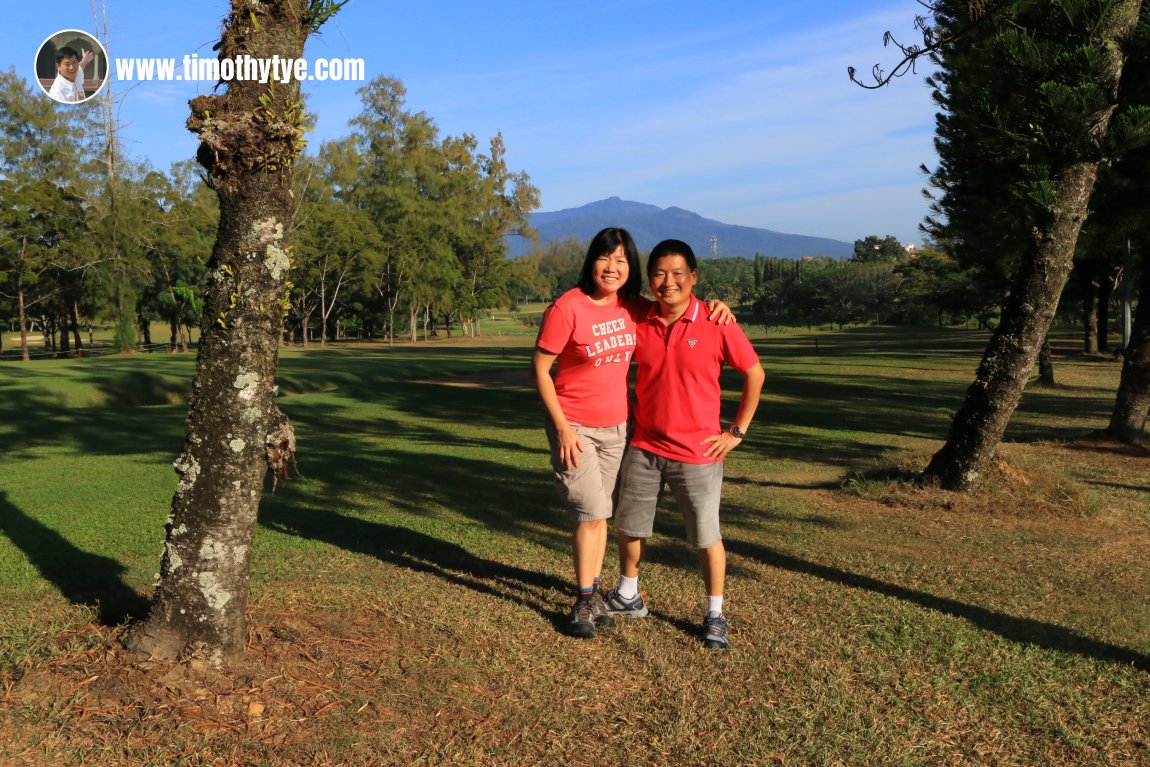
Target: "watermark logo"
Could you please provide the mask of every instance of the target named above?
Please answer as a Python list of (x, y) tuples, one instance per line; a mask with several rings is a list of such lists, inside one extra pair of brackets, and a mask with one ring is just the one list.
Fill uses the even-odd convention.
[(105, 50), (96, 37), (82, 30), (66, 29), (50, 35), (39, 47), (34, 64), (35, 79), (47, 95), (59, 103), (82, 103), (96, 96), (103, 88), (107, 81), (109, 60)]
[(354, 82), (366, 80), (366, 66), (363, 58), (283, 58), (277, 55), (267, 58), (258, 58), (247, 55), (235, 57), (202, 57), (193, 53), (181, 57), (121, 58), (110, 59), (105, 49), (95, 36), (81, 30), (65, 29), (52, 34), (39, 47), (34, 66), (35, 78), (44, 92), (58, 103), (84, 103), (99, 94), (111, 75), (118, 81), (200, 82), (211, 83), (251, 82), (285, 84), (293, 82)]
[(207, 58), (192, 54), (177, 58), (115, 58), (116, 80), (221, 82), (252, 81), (281, 83), (319, 81), (362, 81), (366, 79), (364, 59), (360, 58), (318, 58), (313, 60), (282, 58), (277, 55), (270, 58), (259, 58), (243, 55), (233, 58)]

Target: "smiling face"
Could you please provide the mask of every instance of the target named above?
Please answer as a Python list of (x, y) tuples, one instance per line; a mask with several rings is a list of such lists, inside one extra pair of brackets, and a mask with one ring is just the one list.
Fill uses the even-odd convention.
[(651, 265), (648, 275), (652, 292), (660, 308), (660, 314), (664, 317), (678, 317), (689, 304), (693, 289), (697, 281), (697, 271), (691, 269), (685, 257), (677, 254), (672, 254), (661, 257)]
[(79, 69), (79, 59), (73, 56), (66, 56), (56, 63), (57, 72), (67, 80), (71, 82), (74, 81)]
[(624, 246), (620, 246), (610, 253), (602, 255), (597, 258), (592, 267), (591, 274), (595, 289), (592, 298), (597, 300), (611, 297), (623, 287), (629, 277), (629, 265)]

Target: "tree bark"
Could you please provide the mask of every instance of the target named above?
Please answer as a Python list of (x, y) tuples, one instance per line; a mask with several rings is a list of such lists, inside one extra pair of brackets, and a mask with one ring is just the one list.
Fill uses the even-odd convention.
[(60, 337), (59, 346), (59, 351), (62, 356), (70, 354), (71, 350), (70, 345), (69, 328), (66, 315), (62, 314), (56, 323), (59, 327), (59, 333)]
[(1088, 271), (1087, 275), (1083, 280), (1084, 287), (1083, 308), (1084, 333), (1083, 338), (1083, 350), (1086, 355), (1098, 354), (1099, 305), (1101, 285), (1093, 266), (1087, 266)]
[(75, 347), (77, 356), (83, 356), (83, 347), (80, 323), (79, 298), (73, 295), (69, 305), (71, 330), (73, 334)]
[(1138, 306), (1133, 320), (1130, 344), (1124, 353), (1125, 357), (1114, 409), (1106, 432), (1122, 441), (1129, 443), (1141, 443), (1144, 439), (1144, 430), (1150, 408), (1150, 264), (1143, 264)]
[[(1051, 168), (1052, 194), (1045, 223), (1035, 229), (1035, 239), (1026, 251), (1007, 303), (964, 402), (953, 421), (946, 444), (933, 456), (921, 479), (950, 490), (967, 491), (974, 489), (991, 465), (1010, 418), (1018, 404), (1055, 313), (1061, 293), (1072, 268), (1074, 252), (1103, 156), (1098, 147), (1083, 147), (1058, 166)], [(1142, 0), (1121, 0), (1112, 7), (1097, 32), (1110, 57), (1105, 77), (1111, 100), (1108, 106), (1088, 117), (1091, 134), (1097, 146), (1104, 140), (1115, 107), (1125, 56), (1120, 44), (1129, 38), (1138, 22)]]
[(28, 235), (23, 235), (19, 255), (20, 264), (17, 274), (18, 320), (20, 331), (20, 344), (22, 361), (26, 362), (30, 361), (30, 354), (27, 335), (27, 314), (24, 285), (24, 273)]
[(973, 489), (992, 462), (1007, 425), (1021, 397), (1055, 313), (1060, 295), (1071, 269), (1077, 237), (1087, 212), (1087, 207), (1097, 172), (1097, 162), (1080, 162), (1067, 167), (1057, 178), (1057, 190), (1051, 220), (1021, 266), (1009, 298), (964, 402), (955, 417), (946, 443), (933, 457), (923, 476), (924, 481), (938, 484), (945, 489), (965, 491)]
[(1099, 281), (1098, 288), (1098, 296), (1096, 306), (1097, 314), (1095, 323), (1096, 341), (1096, 347), (1099, 352), (1109, 351), (1109, 315), (1110, 301), (1113, 290), (1113, 281), (1109, 275), (1103, 274)]
[(1039, 375), (1038, 384), (1044, 387), (1053, 387), (1056, 385), (1055, 372), (1051, 347), (1048, 335), (1041, 344), (1038, 358), (1039, 370)]
[[(220, 202), (220, 224), (209, 267), (197, 368), (183, 451), (173, 464), (180, 479), (172, 504), (158, 586), (153, 596), (148, 618), (131, 630), (126, 644), (137, 653), (166, 658), (200, 652), (218, 665), (245, 652), (250, 547), (266, 472), (282, 477), (294, 462), (294, 432), (276, 404), (276, 379), (286, 283), (291, 262), (283, 243), (293, 215), (292, 166), (301, 142), (303, 116), (297, 82), (234, 81), (223, 94), (199, 96), (193, 100), (187, 126), (201, 138), (197, 159), (208, 170)], [(300, 59), (309, 29), (316, 24), (306, 0), (233, 0), (220, 45), (220, 57)]]

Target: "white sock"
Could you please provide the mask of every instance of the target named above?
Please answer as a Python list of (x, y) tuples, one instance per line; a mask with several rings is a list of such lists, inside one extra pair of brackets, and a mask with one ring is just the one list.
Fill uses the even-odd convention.
[(638, 595), (638, 576), (632, 578), (624, 576), (620, 576), (617, 592), (623, 599), (629, 600)]
[(723, 610), (723, 595), (716, 596), (707, 596), (707, 615), (720, 615)]

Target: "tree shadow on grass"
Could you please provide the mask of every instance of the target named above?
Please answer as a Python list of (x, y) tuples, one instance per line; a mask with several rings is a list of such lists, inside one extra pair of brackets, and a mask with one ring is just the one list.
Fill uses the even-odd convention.
[(759, 488), (773, 488), (807, 490), (814, 490), (827, 489), (832, 490), (840, 488), (842, 484), (840, 479), (805, 482), (783, 482), (775, 480), (766, 480), (742, 476), (728, 476), (723, 477), (724, 485), (735, 485)]
[(155, 405), (177, 405), (186, 406), (191, 393), (191, 382), (176, 380), (145, 370), (130, 370), (117, 375), (95, 380), (95, 386), (105, 395), (107, 406), (130, 408)]
[(116, 560), (81, 550), (57, 532), (27, 515), (8, 500), (4, 492), (0, 490), (0, 531), (22, 550), (44, 579), (53, 584), (71, 604), (95, 607), (102, 625), (115, 626), (130, 618), (142, 617), (147, 613), (148, 601), (121, 578), (126, 568)]
[[(15, 460), (36, 459), (36, 449), (44, 446), (65, 447), (84, 453), (97, 453), (106, 455), (175, 454), (181, 442), (183, 420), (187, 413), (183, 405), (172, 406), (104, 405), (97, 407), (67, 407), (46, 395), (26, 390), (7, 389), (0, 398), (0, 423), (3, 427), (3, 436), (0, 440), (0, 455)], [(107, 388), (101, 381), (93, 380), (93, 388)], [(133, 395), (126, 394), (117, 401), (125, 401)]]
[(570, 529), (554, 488), (545, 450), (500, 438), (501, 432), (471, 430), (471, 436), (461, 436), (431, 420), (373, 423), (372, 428), (386, 435), (366, 434), (364, 426), (336, 405), (320, 403), (290, 403), (289, 414), (297, 428), (300, 451), (300, 470), (307, 483), (289, 486), (288, 495), (321, 508), (359, 507), (388, 508), (423, 517), (460, 515), (493, 530), (528, 538), (550, 549), (569, 544)]
[(1150, 493), (1150, 485), (1134, 485), (1115, 482), (1109, 482), (1089, 479), (1083, 481), (1087, 484), (1102, 487), (1109, 487), (1117, 489), (1137, 492)]
[(330, 544), (346, 551), (371, 556), (385, 562), (435, 576), (451, 583), (516, 603), (538, 613), (559, 628), (564, 612), (555, 610), (556, 600), (552, 592), (568, 593), (571, 585), (554, 576), (477, 556), (461, 545), (405, 527), (351, 517), (315, 508), (309, 508), (273, 501), (265, 504), (260, 514), (260, 524), (270, 530)]
[(1066, 653), (1071, 653), (1106, 662), (1128, 665), (1142, 671), (1150, 671), (1150, 657), (1128, 648), (1084, 636), (1070, 629), (1047, 622), (1013, 616), (982, 607), (908, 588), (856, 573), (794, 557), (761, 545), (739, 540), (725, 540), (728, 552), (753, 559), (767, 565), (819, 578), (823, 580), (888, 596), (954, 617), (965, 619), (981, 629), (992, 632), (1011, 641)]
[[(652, 534), (644, 550), (643, 565), (654, 565), (682, 572), (681, 588), (699, 594), (700, 606), (706, 594), (695, 549), (688, 543), (681, 514), (675, 502), (665, 488), (656, 513)], [(731, 527), (746, 528), (748, 519), (761, 519), (765, 517), (780, 520), (785, 519), (773, 512), (723, 504), (722, 523), (724, 529)], [(650, 616), (673, 626), (688, 636), (702, 636), (702, 612), (695, 620), (664, 612), (657, 608), (658, 596), (653, 603), (647, 598)], [(753, 575), (736, 560), (728, 559), (726, 573), (727, 578), (749, 578)], [(822, 527), (838, 526), (837, 522), (825, 517), (812, 515), (792, 520), (800, 523)], [(607, 558), (615, 556), (615, 531), (611, 530), (607, 546)], [(724, 534), (723, 542), (727, 551), (731, 551), (730, 538)], [(737, 514), (739, 519), (731, 520)]]

